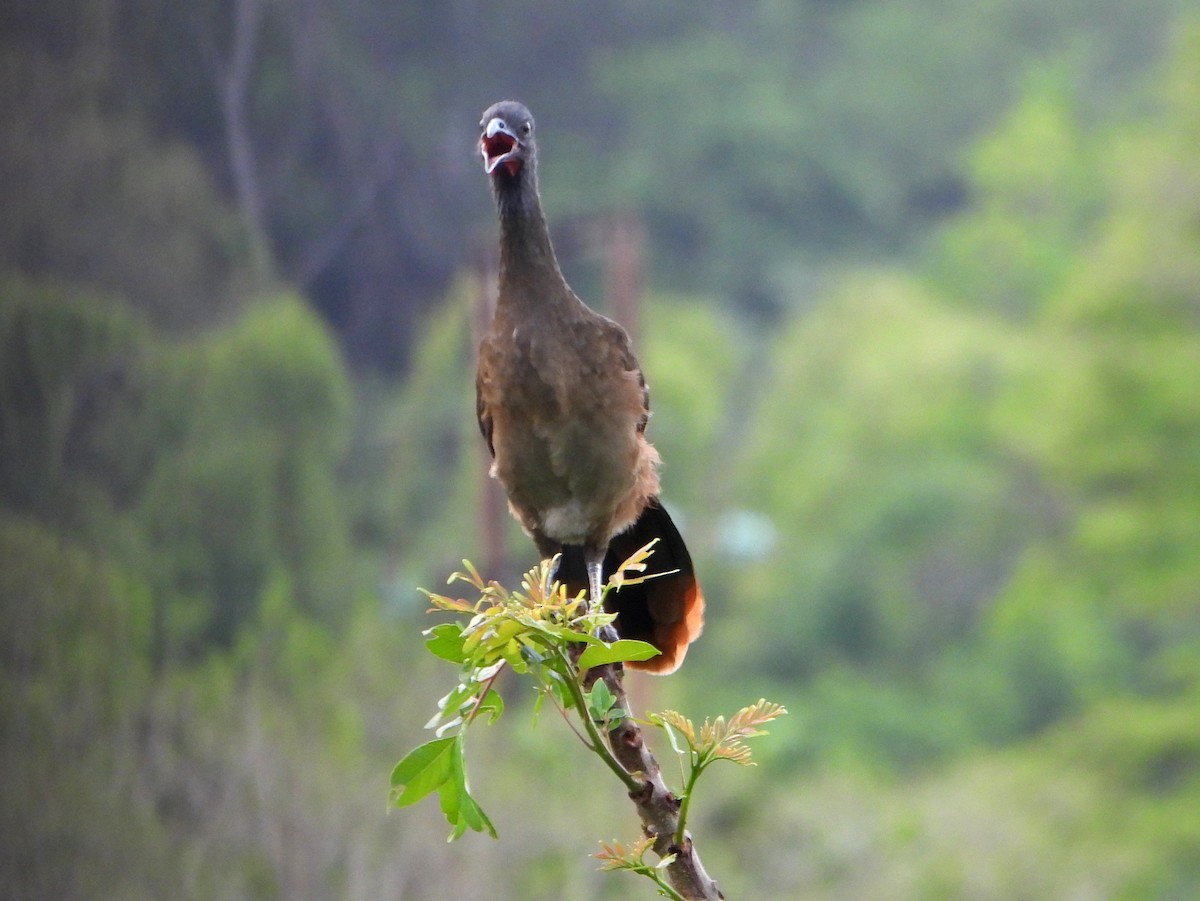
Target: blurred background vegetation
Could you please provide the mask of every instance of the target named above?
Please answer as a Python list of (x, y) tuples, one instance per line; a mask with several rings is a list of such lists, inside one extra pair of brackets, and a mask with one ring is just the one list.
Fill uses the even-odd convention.
[(652, 390), (668, 500), (683, 520), (709, 596), (709, 629), (677, 677), (635, 685), (645, 702), (704, 717), (768, 696), (793, 712), (758, 749), (760, 770), (726, 774), (695, 807), (706, 860), (732, 899), (1189, 899), (1200, 893), (1200, 6), (1186, 0), (690, 2), (569, 4), (326, 0), (8, 0), (0, 16), (0, 763), (0, 896), (16, 899), (606, 899), (636, 890), (589, 867), (596, 840), (635, 834), (621, 795), (549, 721), (531, 736), (519, 710), (471, 748), (476, 788), (502, 835), (446, 846), (437, 808), (385, 813), (389, 766), (416, 741), (449, 675), (421, 651), (422, 585), (436, 587), (465, 555), (509, 578), (533, 562), (532, 545), (507, 525), (500, 555), (485, 541), (483, 455), (472, 417), (473, 258), (494, 240), (491, 203), (474, 147), (478, 111), (506, 95), (525, 100), (539, 116), (546, 201), (569, 277), (589, 299), (602, 297), (603, 267), (580, 234), (612, 215), (633, 213), (645, 224), (647, 272), (636, 337)]

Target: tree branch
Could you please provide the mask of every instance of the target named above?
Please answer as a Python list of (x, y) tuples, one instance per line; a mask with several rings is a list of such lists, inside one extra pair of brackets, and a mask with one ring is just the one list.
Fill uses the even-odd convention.
[[(649, 722), (668, 731), (673, 749), (685, 754), (676, 737), (686, 739), (688, 774), (683, 802), (667, 786), (631, 709), (624, 685), (624, 661), (648, 660), (657, 650), (646, 642), (618, 638), (610, 643), (599, 637), (616, 616), (590, 606), (582, 592), (571, 597), (564, 586), (550, 581), (552, 561), (547, 560), (525, 575), (521, 591), (510, 591), (496, 582), (486, 582), (469, 562), (449, 580), (467, 582), (480, 593), (477, 601), (425, 592), (435, 608), (469, 619), (439, 624), (426, 631), (428, 651), (461, 666), (458, 685), (438, 702), (439, 712), (425, 725), (438, 735), (409, 753), (392, 769), (391, 798), (398, 807), (411, 806), (436, 791), (455, 839), (469, 829), (496, 835), (493, 826), (468, 789), (464, 748), (464, 732), (479, 712), (487, 711), (492, 721), (503, 712), (503, 699), (491, 688), (496, 674), (504, 666), (534, 679), (541, 693), (563, 712), (577, 712), (583, 732), (571, 726), (576, 735), (621, 780), (641, 819), (643, 834), (629, 852), (618, 842), (604, 845), (596, 856), (607, 870), (626, 870), (653, 880), (660, 894), (683, 901), (722, 901), (723, 895), (706, 871), (687, 827), (686, 814), (699, 774), (718, 758), (749, 766), (750, 752), (743, 740), (766, 733), (761, 727), (787, 711), (762, 699), (725, 720), (721, 715), (697, 727), (681, 714), (671, 710), (648, 714)], [(642, 572), (652, 545), (645, 546), (627, 560), (620, 571)], [(660, 860), (655, 864), (642, 857), (652, 849)]]
[[(666, 868), (671, 883), (681, 896), (689, 901), (717, 901), (724, 898), (713, 879), (706, 872), (690, 834), (684, 828), (680, 841), (675, 838), (680, 829), (680, 801), (668, 788), (661, 774), (661, 768), (647, 746), (639, 725), (627, 714), (608, 733), (608, 742), (614, 756), (627, 772), (641, 779), (641, 787), (629, 795), (636, 807), (645, 833), (654, 840), (653, 850), (661, 857), (674, 854), (674, 859)], [(623, 683), (623, 668), (619, 663), (593, 668), (587, 675), (587, 685), (602, 678), (616, 699), (616, 706), (628, 712), (630, 707)]]

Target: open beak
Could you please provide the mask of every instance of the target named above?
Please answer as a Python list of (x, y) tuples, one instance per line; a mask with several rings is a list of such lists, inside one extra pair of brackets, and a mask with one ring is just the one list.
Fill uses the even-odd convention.
[(491, 175), (498, 166), (504, 165), (510, 175), (515, 175), (521, 164), (519, 153), (521, 146), (519, 140), (509, 129), (504, 121), (498, 118), (493, 118), (487, 124), (481, 136), (480, 146), (486, 172)]

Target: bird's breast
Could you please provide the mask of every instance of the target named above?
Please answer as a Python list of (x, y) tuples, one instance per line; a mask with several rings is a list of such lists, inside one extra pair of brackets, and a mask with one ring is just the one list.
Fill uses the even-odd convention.
[(496, 335), (481, 353), (484, 375), (479, 386), (493, 421), (494, 472), (524, 522), (566, 543), (579, 543), (584, 537), (610, 528), (615, 511), (623, 511), (651, 479), (657, 489), (654, 452), (637, 430), (644, 412), (639, 378), (611, 348), (584, 340), (569, 329), (540, 335), (536, 328), (518, 326)]

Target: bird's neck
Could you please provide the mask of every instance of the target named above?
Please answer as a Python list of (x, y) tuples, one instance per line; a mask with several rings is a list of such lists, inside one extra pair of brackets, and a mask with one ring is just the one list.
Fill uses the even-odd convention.
[(552, 245), (537, 189), (536, 180), (529, 171), (519, 182), (498, 186), (495, 191), (500, 221), (500, 256), (498, 314), (525, 315), (538, 312), (573, 297), (561, 273)]

